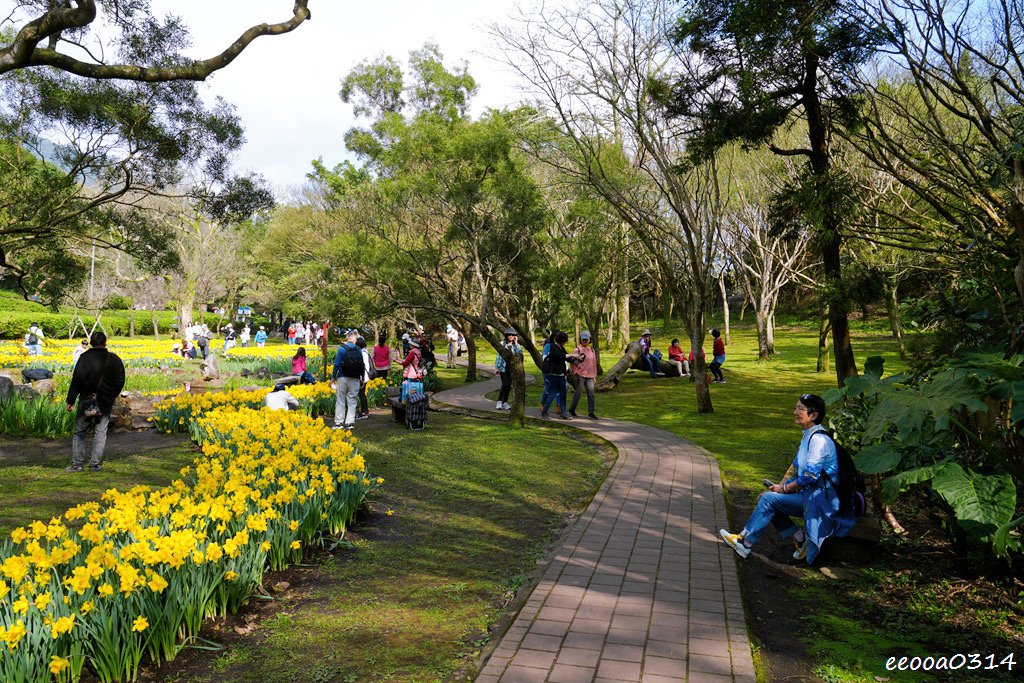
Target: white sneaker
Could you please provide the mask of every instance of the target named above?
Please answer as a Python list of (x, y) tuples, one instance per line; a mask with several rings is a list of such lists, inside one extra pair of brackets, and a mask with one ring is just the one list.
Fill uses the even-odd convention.
[(510, 410), (511, 409), (511, 405), (509, 403), (505, 402), (502, 405), (502, 409), (506, 410)]
[(504, 405), (502, 402), (498, 401), (496, 404), (496, 410), (502, 410), (504, 409)]
[(730, 545), (741, 558), (745, 558), (749, 556), (751, 548), (745, 546), (742, 535), (737, 534), (733, 534), (722, 528), (719, 533), (725, 542)]

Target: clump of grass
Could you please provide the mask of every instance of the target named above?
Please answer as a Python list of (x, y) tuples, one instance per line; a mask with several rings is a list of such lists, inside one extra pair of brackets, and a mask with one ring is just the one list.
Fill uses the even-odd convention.
[(67, 411), (64, 402), (57, 402), (42, 396), (30, 400), (18, 394), (14, 394), (7, 399), (0, 401), (0, 434), (11, 436), (57, 438), (71, 435), (74, 423), (74, 413)]

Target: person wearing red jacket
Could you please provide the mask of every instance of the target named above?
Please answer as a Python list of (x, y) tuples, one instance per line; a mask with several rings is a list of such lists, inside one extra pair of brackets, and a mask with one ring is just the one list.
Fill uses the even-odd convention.
[(714, 339), (713, 346), (713, 361), (710, 365), (709, 368), (713, 375), (715, 383), (726, 383), (721, 368), (726, 359), (725, 344), (718, 329), (712, 329), (711, 334)]
[(668, 349), (668, 363), (675, 366), (679, 374), (680, 378), (690, 375), (690, 363), (684, 350), (680, 345), (678, 338), (674, 338), (671, 343)]

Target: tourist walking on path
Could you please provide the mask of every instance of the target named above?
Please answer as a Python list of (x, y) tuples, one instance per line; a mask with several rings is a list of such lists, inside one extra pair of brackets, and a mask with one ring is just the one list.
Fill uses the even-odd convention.
[(332, 376), (336, 381), (336, 403), (334, 428), (353, 429), (357, 411), (357, 399), (363, 375), (365, 371), (362, 352), (355, 343), (359, 334), (354, 330), (347, 330), (346, 335), (346, 342), (340, 345), (336, 353)]
[(293, 345), (296, 344), (297, 328), (294, 323), (288, 326), (287, 336), (289, 345)]
[(226, 358), (230, 349), (236, 345), (237, 334), (230, 322), (227, 326), (225, 335), (224, 352)]
[(365, 419), (369, 417), (370, 413), (366, 391), (366, 386), (370, 379), (370, 371), (373, 366), (370, 354), (366, 348), (366, 342), (363, 336), (359, 336), (356, 341), (356, 345), (360, 350), (364, 366), (364, 371), (361, 380), (358, 396), (358, 407), (356, 419)]
[(558, 333), (557, 330), (552, 329), (542, 348), (541, 356), (542, 360), (541, 367), (543, 386), (541, 400), (541, 410), (544, 411), (548, 396), (551, 391), (551, 378), (545, 369), (546, 365), (546, 360), (554, 343), (554, 340)]
[(24, 345), (29, 355), (42, 355), (42, 346), (45, 336), (38, 323), (32, 322), (25, 336)]
[[(511, 390), (511, 369), (507, 364), (504, 358), (498, 353), (495, 364), (496, 374), (500, 377), (501, 383), (496, 409), (501, 410), (510, 410), (511, 406), (508, 401)], [(523, 347), (518, 344), (518, 334), (512, 327), (505, 329), (504, 336), (504, 341), (502, 345), (506, 348), (514, 355), (523, 356)]]
[(713, 361), (710, 365), (709, 368), (713, 375), (715, 383), (727, 383), (721, 370), (722, 365), (726, 362), (725, 344), (718, 329), (712, 329), (711, 334), (714, 339), (713, 344)]
[(459, 333), (452, 325), (448, 324), (446, 327), (446, 335), (448, 347), (446, 368), (456, 368), (455, 360), (458, 349), (459, 341)]
[(378, 377), (384, 378), (386, 380), (390, 373), (391, 363), (391, 350), (387, 343), (387, 336), (382, 332), (378, 337), (377, 344), (373, 347), (372, 352), (373, 365)]
[[(733, 534), (724, 529), (719, 530), (720, 535), (741, 557), (746, 558), (764, 530), (770, 523), (774, 524), (782, 538), (793, 538), (796, 548), (793, 557), (813, 563), (825, 539), (831, 536), (845, 536), (856, 521), (856, 517), (840, 514), (840, 501), (836, 491), (839, 470), (835, 443), (821, 424), (825, 416), (825, 404), (821, 396), (806, 393), (798, 399), (793, 412), (795, 424), (804, 431), (796, 456), (780, 483), (771, 485), (759, 498), (757, 505), (739, 534)], [(790, 517), (804, 517), (805, 530), (796, 526)]]
[(258, 348), (263, 348), (265, 345), (268, 336), (265, 330), (265, 326), (260, 326), (254, 338)]
[(72, 411), (77, 403), (77, 408), (72, 446), (72, 463), (65, 471), (78, 472), (83, 470), (86, 446), (85, 437), (90, 426), (94, 428), (90, 465), (91, 470), (100, 470), (105, 447), (107, 431), (114, 402), (125, 386), (125, 370), (122, 360), (106, 348), (106, 334), (96, 331), (90, 337), (91, 348), (80, 357), (75, 367), (66, 400), (67, 410)]
[(243, 327), (240, 334), (240, 342), (242, 348), (248, 348), (251, 337), (251, 328), (247, 322)]
[(209, 352), (209, 345), (212, 338), (212, 335), (207, 325), (204, 324), (196, 334), (196, 344), (204, 361), (207, 359)]
[(645, 329), (642, 333), (639, 342), (641, 349), (641, 359), (646, 364), (652, 378), (656, 378), (663, 376), (660, 370), (660, 360), (652, 354), (652, 343), (651, 339), (652, 333), (650, 329)]
[(679, 339), (674, 337), (668, 350), (668, 358), (667, 363), (676, 367), (678, 371), (680, 378), (687, 377), (690, 373), (690, 365), (686, 353), (679, 343)]
[(561, 411), (560, 418), (565, 419), (571, 419), (567, 411), (566, 402), (567, 385), (566, 380), (566, 368), (567, 354), (564, 346), (568, 339), (568, 335), (564, 332), (557, 332), (548, 354), (544, 362), (546, 374), (550, 376), (550, 390), (545, 401), (542, 412), (542, 417), (547, 417), (551, 403), (556, 401)]
[(591, 345), (591, 336), (589, 331), (582, 331), (580, 338), (580, 344), (573, 352), (571, 358), (578, 359), (571, 366), (572, 379), (574, 388), (574, 394), (571, 406), (569, 410), (569, 415), (574, 418), (579, 416), (575, 412), (583, 392), (587, 395), (588, 415), (589, 419), (597, 419), (595, 412), (595, 383), (597, 375), (597, 367), (596, 354)]
[(292, 375), (299, 376), (302, 384), (315, 384), (317, 379), (307, 370), (307, 357), (305, 347), (299, 346), (295, 355), (292, 359)]

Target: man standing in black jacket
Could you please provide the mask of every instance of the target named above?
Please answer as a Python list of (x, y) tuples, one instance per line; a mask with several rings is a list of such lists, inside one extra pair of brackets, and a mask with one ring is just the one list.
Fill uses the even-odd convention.
[(121, 358), (106, 349), (106, 335), (102, 332), (94, 332), (90, 338), (91, 348), (81, 355), (75, 368), (66, 401), (68, 412), (73, 409), (77, 401), (78, 407), (72, 444), (72, 463), (65, 471), (78, 472), (83, 470), (85, 451), (85, 436), (90, 424), (95, 427), (90, 467), (94, 471), (100, 469), (106, 441), (107, 430), (114, 401), (119, 396), (125, 385), (125, 370)]

